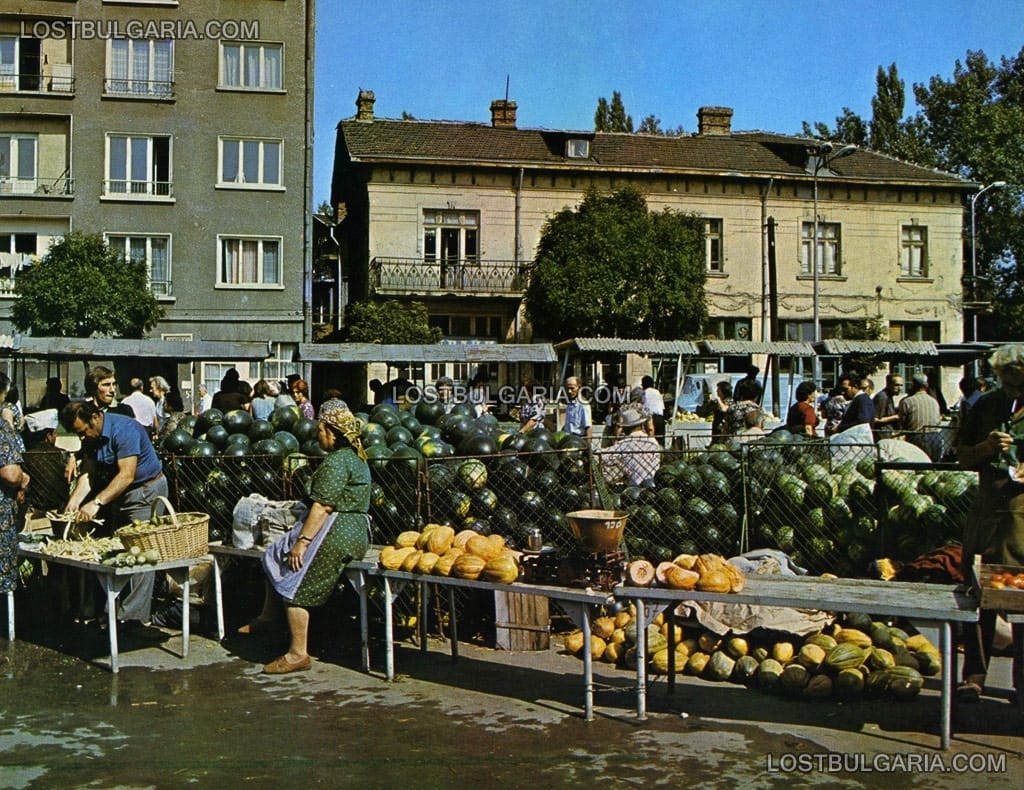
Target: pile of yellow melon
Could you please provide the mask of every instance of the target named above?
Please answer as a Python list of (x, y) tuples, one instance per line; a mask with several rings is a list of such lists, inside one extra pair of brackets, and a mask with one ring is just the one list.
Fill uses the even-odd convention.
[(381, 550), (378, 561), (381, 568), (388, 570), (509, 584), (516, 581), (520, 576), (519, 554), (506, 546), (504, 538), (499, 535), (484, 536), (472, 530), (463, 530), (457, 534), (451, 526), (428, 524), (421, 532), (406, 531), (399, 534), (393, 546), (387, 546)]

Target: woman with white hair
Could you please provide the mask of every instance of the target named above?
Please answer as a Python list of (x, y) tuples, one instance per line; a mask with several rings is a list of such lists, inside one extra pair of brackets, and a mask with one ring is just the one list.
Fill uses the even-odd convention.
[[(963, 539), (963, 567), (966, 579), (972, 576), (974, 555), (980, 554), (983, 563), (1024, 566), (1024, 344), (1010, 344), (997, 347), (989, 361), (1001, 385), (982, 395), (969, 410), (958, 434), (957, 457), (961, 466), (978, 472), (979, 478), (978, 496), (970, 518), (966, 520)], [(976, 701), (983, 692), (995, 630), (996, 611), (983, 609), (978, 626), (966, 628), (963, 681), (957, 691), (958, 700), (967, 702)], [(1014, 628), (1015, 656), (1020, 657), (1024, 640), (1024, 630), (1017, 624)], [(1019, 659), (1015, 657), (1013, 674), (1015, 686), (1020, 675)]]
[(166, 396), (171, 389), (170, 385), (164, 377), (157, 375), (150, 377), (149, 382), (150, 396), (156, 401), (156, 411), (158, 422), (155, 435), (159, 435), (165, 424), (169, 413), (167, 409)]

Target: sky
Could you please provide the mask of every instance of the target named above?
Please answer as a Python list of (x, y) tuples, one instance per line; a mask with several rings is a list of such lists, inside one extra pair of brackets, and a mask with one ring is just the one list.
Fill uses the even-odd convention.
[(983, 50), (991, 61), (1014, 56), (1024, 47), (1024, 0), (861, 0), (857, 2), (790, 0), (522, 0), (501, 2), (484, 0), (318, 0), (317, 7), (315, 82), (314, 205), (328, 199), (337, 123), (354, 115), (358, 90), (374, 90), (376, 117), (400, 118), (404, 111), (419, 119), (490, 122), (490, 101), (507, 96), (518, 104), (517, 125), (521, 128), (592, 130), (597, 99), (619, 91), (635, 126), (650, 113), (660, 118), (662, 129), (680, 127), (695, 133), (697, 108), (708, 105), (733, 107), (733, 129), (800, 134), (802, 121), (833, 123), (845, 106), (870, 121), (878, 67), (895, 63), (907, 90), (906, 114), (916, 111), (911, 86), (937, 76), (948, 80), (969, 51)]

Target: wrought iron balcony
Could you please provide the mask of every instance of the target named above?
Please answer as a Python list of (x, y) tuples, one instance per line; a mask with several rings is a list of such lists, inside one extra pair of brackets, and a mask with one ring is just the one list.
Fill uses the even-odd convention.
[(377, 257), (370, 262), (370, 284), (375, 294), (481, 295), (521, 296), (527, 287), (529, 262), (470, 259), (436, 259)]
[(171, 98), (174, 94), (174, 81), (170, 78), (158, 80), (143, 80), (123, 78), (116, 78), (104, 80), (104, 92), (109, 96), (117, 96), (155, 98)]
[(150, 197), (173, 198), (173, 182), (165, 181), (150, 181), (117, 179), (103, 181), (103, 197), (121, 197), (144, 198)]
[(68, 63), (56, 63), (39, 68), (32, 68), (15, 71), (7, 71), (0, 65), (0, 92), (41, 93), (51, 93), (70, 94), (74, 92), (75, 86), (72, 65)]

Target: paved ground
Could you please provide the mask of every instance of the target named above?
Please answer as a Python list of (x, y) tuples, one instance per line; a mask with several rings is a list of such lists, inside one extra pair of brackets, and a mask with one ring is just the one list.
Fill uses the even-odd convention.
[[(276, 679), (259, 674), (260, 664), (279, 654), (284, 637), (229, 637), (224, 643), (194, 635), (188, 660), (179, 659), (180, 635), (153, 627), (122, 635), (122, 673), (113, 676), (105, 669), (107, 637), (96, 627), (30, 618), (16, 642), (0, 644), (0, 787), (234, 787), (241, 783), (285, 786), (290, 782), (333, 787), (565, 787), (590, 786), (785, 787), (790, 786), (975, 788), (1024, 786), (1024, 721), (1004, 699), (990, 698), (959, 713), (953, 750), (938, 751), (938, 691), (930, 687), (914, 703), (812, 703), (783, 699), (737, 686), (684, 679), (670, 696), (662, 679), (651, 682), (648, 720), (637, 722), (631, 674), (598, 664), (597, 719), (582, 720), (581, 662), (558, 652), (507, 653), (461, 644), (459, 663), (450, 662), (446, 644), (433, 640), (426, 655), (407, 642), (397, 651), (398, 681), (383, 681), (381, 645), (375, 645), (373, 674), (359, 671), (356, 622), (348, 620), (315, 635), (313, 650), (320, 658), (311, 671)], [(998, 658), (992, 680), (997, 694), (1006, 692), (1009, 661)], [(942, 772), (958, 759), (974, 772)]]

